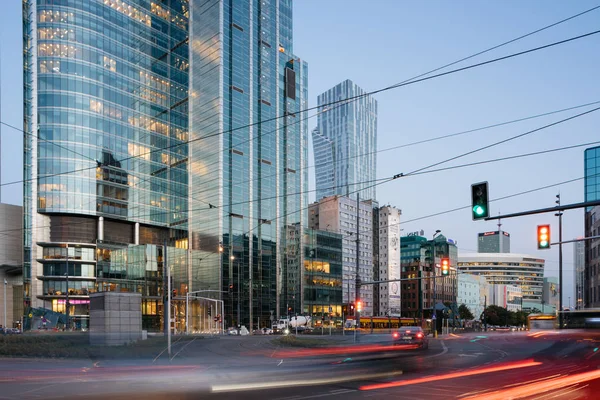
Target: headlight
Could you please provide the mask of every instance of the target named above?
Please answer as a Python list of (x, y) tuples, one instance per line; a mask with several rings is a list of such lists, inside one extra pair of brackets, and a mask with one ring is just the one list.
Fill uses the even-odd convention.
[(286, 328), (284, 331), (284, 335), (285, 333), (286, 335), (290, 333), (289, 329)]

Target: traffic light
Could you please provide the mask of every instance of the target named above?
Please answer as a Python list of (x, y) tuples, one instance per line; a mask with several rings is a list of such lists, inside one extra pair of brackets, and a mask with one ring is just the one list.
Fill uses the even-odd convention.
[(354, 315), (354, 311), (355, 307), (354, 303), (350, 303), (350, 315)]
[(441, 259), (442, 275), (448, 275), (449, 273), (450, 263), (449, 258), (443, 258)]
[(537, 228), (537, 237), (538, 249), (542, 250), (543, 249), (549, 249), (550, 247), (550, 225), (538, 225)]
[(212, 307), (209, 307), (208, 310), (208, 316), (211, 317), (212, 313)]
[(233, 294), (233, 288), (234, 288), (233, 284), (231, 284), (229, 285), (229, 289), (228, 291), (229, 295)]
[(356, 302), (356, 309), (358, 313), (362, 312), (362, 300), (361, 302), (360, 300)]
[(475, 184), (471, 185), (472, 191), (472, 216), (473, 220), (478, 220), (483, 219), (489, 217), (489, 211), (488, 186), (488, 182), (483, 182)]

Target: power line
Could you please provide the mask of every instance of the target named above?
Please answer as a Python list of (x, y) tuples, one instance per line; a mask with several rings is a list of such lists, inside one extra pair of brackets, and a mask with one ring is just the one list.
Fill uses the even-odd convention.
[[(429, 80), (475, 68), (531, 53), (577, 40), (600, 33), (600, 30), (595, 31), (573, 37), (534, 48), (493, 59), (470, 65), (445, 72), (421, 78), (403, 82), (342, 100), (337, 100), (318, 106), (308, 108), (304, 110), (299, 110), (298, 113), (305, 113), (317, 109), (323, 109), (335, 104), (345, 104), (367, 96)], [(162, 148), (150, 150), (148, 152), (137, 155), (124, 158), (119, 162), (124, 162), (131, 159), (149, 155), (158, 151), (163, 151), (172, 149), (179, 146), (221, 135), (243, 129), (278, 120), (288, 115), (283, 115), (234, 128), (227, 131), (218, 132)], [(89, 167), (67, 172), (45, 175), (40, 178), (43, 178), (79, 172), (92, 169), (96, 167)], [(10, 182), (1, 184), (0, 186), (5, 186), (24, 182), (34, 180), (34, 178)]]
[[(558, 151), (572, 148), (586, 146), (597, 142), (581, 144), (576, 145), (530, 153), (483, 161), (433, 170), (423, 171), (429, 167), (422, 168), (416, 172), (410, 173), (405, 175), (399, 174), (389, 177), (349, 184), (352, 186), (361, 185), (367, 183), (374, 183), (372, 187), (403, 177), (447, 170), (486, 163), (502, 161), (515, 158), (541, 154), (553, 151)], [(512, 137), (468, 152), (434, 164), (432, 165), (438, 165), (461, 157), (505, 142), (555, 125), (587, 114), (599, 109), (599, 108), (584, 112), (524, 133), (516, 135)], [(218, 206), (214, 206), (204, 201), (202, 201), (210, 207), (204, 208), (181, 210), (176, 211), (180, 213), (188, 213), (194, 211), (201, 211), (213, 208), (220, 208), (224, 209), (233, 206), (247, 204), (255, 202), (277, 199), (282, 197), (295, 196), (316, 191), (316, 189), (307, 191), (303, 191), (253, 200), (250, 200)], [(145, 215), (139, 215), (134, 218), (139, 219), (145, 217), (150, 218), (154, 216), (158, 216), (174, 212), (171, 210), (164, 210), (166, 211), (155, 212)], [(291, 215), (302, 211), (309, 208), (310, 204), (307, 207), (284, 215), (285, 216)], [(336, 188), (347, 185), (332, 186)], [(269, 220), (271, 222), (280, 217)], [(260, 219), (264, 224), (265, 219)], [(355, 193), (362, 189), (352, 192)]]
[(444, 160), (439, 162), (434, 163), (405, 174), (400, 174), (400, 176), (406, 176), (413, 175), (438, 165), (464, 157), (490, 148), (531, 134), (548, 128), (594, 112), (600, 110), (600, 106), (591, 110), (586, 111), (575, 115), (543, 126), (502, 140), (461, 154)]

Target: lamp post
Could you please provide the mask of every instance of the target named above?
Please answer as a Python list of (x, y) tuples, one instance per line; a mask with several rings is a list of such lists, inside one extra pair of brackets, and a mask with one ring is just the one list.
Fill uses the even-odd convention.
[(3, 328), (6, 329), (7, 327), (7, 285), (8, 283), (6, 278), (4, 278), (4, 319)]
[(432, 318), (434, 326), (434, 338), (437, 338), (437, 318), (435, 306), (436, 306), (436, 250), (434, 241), (436, 236), (442, 231), (437, 229), (433, 235), (432, 242), (432, 267), (433, 285), (432, 314)]
[(69, 254), (68, 255), (69, 249), (68, 244), (66, 244), (66, 270), (65, 274), (66, 280), (66, 297), (65, 301), (66, 321), (66, 329), (68, 332), (69, 326), (70, 328), (69, 320), (70, 316), (69, 315), (69, 264), (68, 260)]

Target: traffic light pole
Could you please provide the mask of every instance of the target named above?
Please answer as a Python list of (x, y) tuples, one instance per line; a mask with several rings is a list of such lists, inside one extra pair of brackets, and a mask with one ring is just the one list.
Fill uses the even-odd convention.
[(563, 305), (562, 303), (563, 283), (562, 252), (562, 215), (564, 210), (576, 209), (596, 206), (600, 205), (600, 200), (576, 203), (565, 205), (560, 205), (560, 195), (557, 195), (557, 206), (553, 207), (539, 209), (489, 217), (485, 218), (486, 221), (499, 219), (503, 219), (523, 216), (553, 212), (557, 216), (559, 217), (559, 294), (559, 329), (563, 329), (562, 320), (562, 313)]

